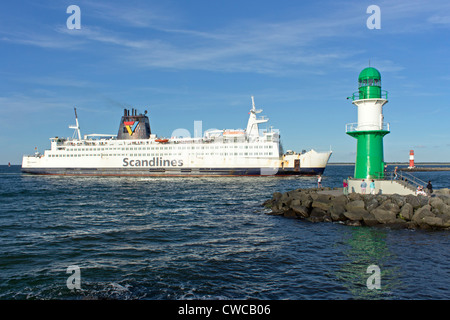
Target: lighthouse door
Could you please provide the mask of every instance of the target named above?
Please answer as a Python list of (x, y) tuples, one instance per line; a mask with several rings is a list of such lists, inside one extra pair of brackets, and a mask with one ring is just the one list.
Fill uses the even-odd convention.
[(294, 162), (294, 171), (298, 172), (300, 169), (300, 161), (299, 159), (295, 159)]

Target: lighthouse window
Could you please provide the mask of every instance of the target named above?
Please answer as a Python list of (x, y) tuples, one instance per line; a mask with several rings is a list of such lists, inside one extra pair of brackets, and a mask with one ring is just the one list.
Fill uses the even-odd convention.
[(369, 79), (368, 82), (369, 86), (372, 86), (373, 82), (373, 79)]

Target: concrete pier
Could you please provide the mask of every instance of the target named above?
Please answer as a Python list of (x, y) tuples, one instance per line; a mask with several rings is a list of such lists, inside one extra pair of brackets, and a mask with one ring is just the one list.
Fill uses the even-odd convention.
[[(415, 195), (415, 190), (409, 185), (401, 180), (374, 180), (375, 186), (375, 193), (376, 195), (380, 194), (384, 194), (389, 195), (387, 194), (410, 195)], [(361, 193), (361, 187), (362, 179), (348, 179), (349, 188), (349, 193)], [(371, 191), (369, 186), (372, 180), (368, 179), (364, 179), (367, 185), (366, 190), (366, 194), (370, 194)]]

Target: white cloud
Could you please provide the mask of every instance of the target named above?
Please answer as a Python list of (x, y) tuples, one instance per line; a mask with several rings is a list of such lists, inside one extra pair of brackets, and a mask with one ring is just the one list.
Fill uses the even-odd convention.
[[(352, 65), (359, 70), (360, 66), (352, 61), (362, 53), (367, 56), (367, 52), (346, 43), (349, 38), (355, 41), (364, 37), (366, 13), (363, 5), (345, 7), (338, 12), (326, 11), (319, 17), (284, 21), (262, 21), (255, 18), (244, 21), (230, 21), (228, 26), (212, 30), (203, 30), (181, 27), (182, 22), (178, 21), (179, 15), (166, 7), (142, 3), (124, 6), (116, 3), (95, 3), (87, 2), (82, 4), (82, 14), (89, 17), (81, 21), (92, 21), (93, 16), (108, 23), (101, 26), (83, 23), (81, 30), (69, 30), (62, 24), (50, 31), (45, 29), (40, 33), (14, 32), (6, 35), (0, 40), (48, 48), (104, 52), (107, 59), (133, 67), (162, 68), (180, 70), (203, 70), (227, 72), (242, 72), (284, 74), (292, 72), (320, 74), (326, 66), (341, 67)], [(387, 2), (380, 3), (383, 21), (391, 21), (388, 32), (404, 32), (413, 28), (405, 27), (393, 28), (392, 24), (422, 14), (429, 16), (435, 14), (438, 9), (431, 5), (425, 5), (418, 1), (411, 1), (407, 4)], [(385, 71), (399, 71), (403, 68), (393, 61), (385, 60), (375, 62)], [(436, 23), (446, 23), (447, 19), (431, 16), (429, 25)], [(344, 39), (344, 43), (338, 43), (337, 39)], [(117, 24), (124, 27), (118, 29)]]

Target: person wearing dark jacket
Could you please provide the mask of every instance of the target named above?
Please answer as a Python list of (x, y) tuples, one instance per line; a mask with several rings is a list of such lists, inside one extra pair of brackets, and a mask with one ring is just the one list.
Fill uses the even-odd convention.
[(427, 193), (430, 198), (431, 194), (431, 193), (433, 193), (433, 191), (431, 181), (428, 181), (428, 183), (426, 189), (427, 187)]

